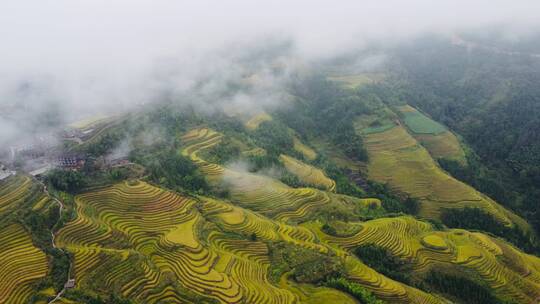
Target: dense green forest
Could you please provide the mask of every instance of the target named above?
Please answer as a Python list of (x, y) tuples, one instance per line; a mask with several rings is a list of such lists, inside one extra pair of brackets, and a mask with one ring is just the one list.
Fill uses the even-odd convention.
[[(449, 40), (432, 37), (427, 37), (394, 50), (391, 67), (394, 77), (379, 88), (386, 96), (386, 100), (392, 102), (399, 100), (416, 106), (461, 135), (463, 139), (473, 150), (468, 153), (469, 166), (465, 167), (443, 160), (443, 167), (458, 178), (474, 186), (503, 204), (523, 215), (540, 231), (540, 150), (540, 86), (540, 59), (527, 53), (509, 54), (483, 48), (467, 48), (463, 46), (451, 44)], [(500, 48), (509, 47), (501, 42)], [(495, 40), (494, 47), (499, 46)], [(482, 43), (481, 39), (475, 43)]]

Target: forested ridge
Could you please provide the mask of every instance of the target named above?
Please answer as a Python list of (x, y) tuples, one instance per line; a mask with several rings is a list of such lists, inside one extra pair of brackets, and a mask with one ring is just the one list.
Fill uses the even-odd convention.
[(540, 206), (540, 104), (540, 58), (527, 53), (509, 54), (495, 52), (489, 49), (471, 48), (452, 44), (450, 40), (430, 37), (396, 50), (392, 69), (395, 77), (382, 87), (390, 90), (388, 100), (397, 99), (413, 105), (424, 111), (462, 136), (464, 142), (473, 149), (467, 153), (468, 166), (445, 160), (441, 160), (441, 165), (454, 176), (472, 185), (500, 202), (524, 215), (533, 226), (540, 232), (540, 217), (537, 210)]

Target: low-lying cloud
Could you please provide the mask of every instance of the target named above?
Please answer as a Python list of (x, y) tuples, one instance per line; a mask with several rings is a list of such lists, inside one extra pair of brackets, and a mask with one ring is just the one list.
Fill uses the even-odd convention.
[[(0, 104), (4, 109), (0, 117), (0, 145), (22, 134), (28, 134), (71, 121), (92, 113), (113, 113), (165, 98), (193, 104), (206, 111), (233, 106), (253, 113), (259, 108), (279, 105), (286, 97), (279, 91), (290, 72), (307, 63), (348, 53), (372, 44), (395, 44), (427, 32), (449, 35), (454, 32), (497, 25), (510, 40), (535, 32), (540, 24), (537, 13), (540, 9), (539, 1), (432, 1), (424, 0), (402, 1), (306, 1), (252, 1), (244, 0), (222, 1), (125, 0), (115, 1), (22, 0), (4, 3), (0, 12)], [(367, 69), (385, 59), (383, 54), (356, 61), (359, 68)], [(224, 93), (233, 85), (241, 85), (239, 89), (228, 95)]]

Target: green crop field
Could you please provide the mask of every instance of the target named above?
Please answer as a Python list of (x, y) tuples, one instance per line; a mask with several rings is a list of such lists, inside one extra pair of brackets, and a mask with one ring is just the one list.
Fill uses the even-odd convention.
[[(410, 131), (412, 136), (418, 141), (428, 150), (432, 157), (436, 159), (443, 158), (457, 161), (462, 164), (466, 163), (465, 153), (456, 135), (438, 123), (430, 119), (411, 106), (405, 106), (397, 107), (398, 112), (400, 113), (403, 121)], [(367, 132), (371, 128), (365, 128), (360, 131), (365, 134), (374, 133), (376, 132)], [(379, 131), (379, 132), (388, 130), (390, 128), (386, 128)]]
[(415, 109), (407, 105), (407, 106), (398, 107), (399, 112), (403, 116), (403, 120), (407, 127), (413, 132), (419, 134), (432, 134), (436, 135), (447, 131), (446, 127), (435, 121), (426, 116)]

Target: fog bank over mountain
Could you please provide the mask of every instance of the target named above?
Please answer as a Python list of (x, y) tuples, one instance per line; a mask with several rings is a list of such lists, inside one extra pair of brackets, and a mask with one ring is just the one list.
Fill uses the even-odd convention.
[[(168, 1), (18, 1), (4, 4), (0, 16), (0, 34), (3, 38), (0, 56), (0, 104), (8, 109), (0, 118), (0, 138), (14, 137), (21, 121), (36, 121), (35, 117), (55, 116), (65, 123), (90, 113), (120, 111), (159, 99), (168, 94), (179, 96), (204, 82), (200, 96), (222, 90), (230, 82), (254, 72), (264, 75), (262, 91), (242, 92), (226, 100), (250, 107), (251, 102), (259, 102), (269, 89), (279, 85), (282, 80), (267, 72), (278, 60), (285, 70), (296, 68), (298, 63), (330, 58), (372, 45), (395, 45), (426, 33), (433, 33), (449, 36), (455, 32), (496, 26), (505, 39), (514, 40), (534, 33), (539, 24), (536, 14), (540, 8), (538, 1), (523, 1), (512, 3), (505, 1), (347, 1), (334, 2), (322, 1), (194, 1), (190, 2)], [(275, 104), (275, 98), (271, 97), (263, 103)]]

